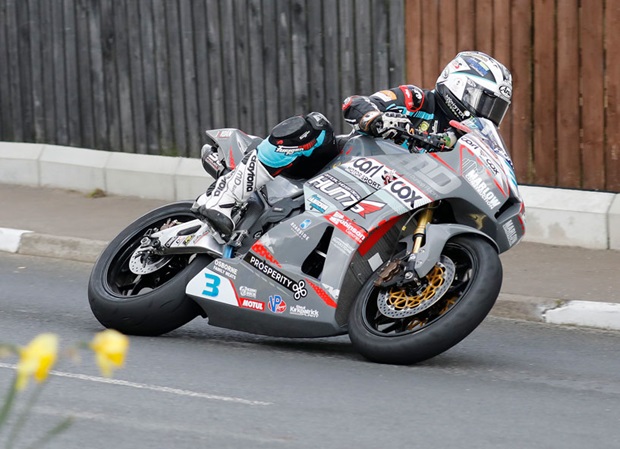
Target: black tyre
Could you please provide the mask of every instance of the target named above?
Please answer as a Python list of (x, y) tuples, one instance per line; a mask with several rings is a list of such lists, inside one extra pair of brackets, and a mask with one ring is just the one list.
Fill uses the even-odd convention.
[(502, 268), (498, 253), (489, 242), (480, 237), (469, 235), (460, 235), (448, 241), (442, 253), (443, 264), (438, 264), (423, 281), (421, 286), (407, 284), (385, 290), (373, 285), (383, 267), (379, 268), (364, 285), (349, 314), (349, 333), (354, 347), (365, 357), (374, 362), (396, 364), (411, 364), (431, 358), (445, 351), (458, 343), (473, 331), (485, 318), (493, 306), (499, 294), (502, 281)]
[(190, 211), (191, 202), (179, 202), (167, 205), (150, 212), (138, 219), (119, 234), (100, 255), (94, 266), (89, 280), (88, 295), (91, 308), (95, 316), (103, 326), (128, 334), (139, 335), (160, 335), (171, 331), (187, 323), (201, 313), (200, 307), (192, 300), (185, 295), (185, 288), (190, 279), (209, 263), (212, 259), (206, 256), (178, 255), (162, 261), (162, 266), (153, 273), (137, 275), (129, 270), (129, 258), (140, 245), (140, 241), (148, 230), (155, 228), (159, 229), (167, 223), (178, 222), (185, 222), (196, 219)]

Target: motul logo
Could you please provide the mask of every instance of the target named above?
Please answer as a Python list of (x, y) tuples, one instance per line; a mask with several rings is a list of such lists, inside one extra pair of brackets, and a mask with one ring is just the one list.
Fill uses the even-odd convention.
[(255, 310), (264, 311), (265, 307), (264, 303), (259, 301), (247, 299), (243, 298), (241, 302), (240, 306), (244, 308), (254, 309)]

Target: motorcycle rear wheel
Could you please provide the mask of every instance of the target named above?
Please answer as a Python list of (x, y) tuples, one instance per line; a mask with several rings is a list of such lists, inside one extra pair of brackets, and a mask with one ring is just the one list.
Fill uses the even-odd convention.
[(374, 282), (383, 267), (379, 268), (364, 285), (351, 309), (349, 317), (349, 335), (356, 350), (369, 360), (380, 363), (397, 364), (413, 364), (436, 356), (457, 344), (473, 331), (485, 318), (493, 306), (499, 294), (502, 281), (502, 266), (497, 252), (489, 242), (477, 236), (460, 235), (447, 242), (442, 254), (454, 263), (456, 271), (450, 286), (437, 302), (425, 310), (413, 315), (402, 318), (394, 318), (386, 316), (379, 310), (378, 298), (383, 289), (374, 286)]
[(130, 257), (140, 245), (140, 241), (149, 229), (158, 228), (170, 221), (185, 222), (196, 218), (190, 211), (191, 202), (178, 202), (161, 207), (139, 218), (113, 239), (96, 261), (90, 276), (88, 290), (89, 303), (96, 318), (105, 327), (115, 329), (126, 334), (154, 336), (169, 332), (185, 324), (202, 313), (198, 305), (185, 294), (185, 288), (190, 279), (194, 276), (212, 260), (209, 256), (179, 255), (173, 256), (160, 268), (152, 273), (141, 275), (133, 274), (129, 268)]

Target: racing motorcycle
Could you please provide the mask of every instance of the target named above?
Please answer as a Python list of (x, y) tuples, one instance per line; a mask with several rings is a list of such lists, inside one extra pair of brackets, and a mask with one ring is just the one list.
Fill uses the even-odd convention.
[[(348, 334), (356, 351), (373, 362), (409, 365), (435, 356), (458, 344), (482, 322), (498, 298), (502, 281), (502, 266), (498, 255), (516, 245), (525, 233), (524, 209), (510, 157), (494, 124), (486, 119), (473, 118), (463, 122), (451, 122), (461, 136), (449, 152), (439, 137), (411, 129), (399, 130), (402, 144), (358, 134), (339, 137), (340, 154), (319, 174), (305, 181), (275, 178), (233, 213), (237, 229), (228, 242), (190, 212), (192, 201), (182, 201), (160, 207), (136, 220), (112, 240), (96, 261), (89, 280), (88, 295), (92, 311), (102, 325), (133, 335), (159, 335), (172, 331), (200, 315), (216, 326), (263, 335), (285, 337), (321, 337)], [(208, 144), (202, 148), (202, 165), (216, 179), (232, 169), (255, 139), (236, 129), (207, 130)]]

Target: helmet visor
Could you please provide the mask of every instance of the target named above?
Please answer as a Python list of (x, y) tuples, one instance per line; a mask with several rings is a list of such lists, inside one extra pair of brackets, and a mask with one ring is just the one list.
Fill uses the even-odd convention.
[(463, 102), (473, 108), (477, 116), (486, 118), (492, 121), (498, 127), (507, 112), (510, 102), (499, 96), (498, 96), (493, 92), (480, 86), (468, 86), (463, 96)]

